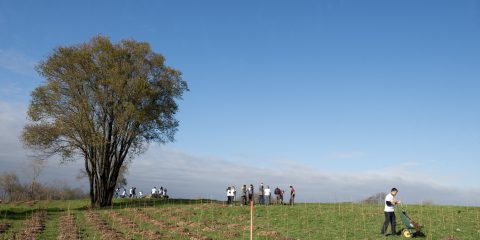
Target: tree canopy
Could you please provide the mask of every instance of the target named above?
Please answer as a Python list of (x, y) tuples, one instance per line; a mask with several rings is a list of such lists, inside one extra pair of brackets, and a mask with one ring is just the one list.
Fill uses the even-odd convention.
[(181, 77), (180, 71), (165, 65), (165, 59), (161, 54), (153, 52), (148, 43), (131, 40), (123, 40), (118, 43), (113, 43), (106, 37), (98, 36), (85, 43), (72, 46), (59, 47), (36, 67), (38, 72), (46, 81), (34, 90), (28, 112), (31, 121), (24, 127), (22, 138), (26, 145), (45, 154), (61, 156), (63, 161), (75, 160), (81, 157), (85, 162), (85, 171), (89, 179), (92, 206), (105, 206), (110, 204), (119, 172), (124, 163), (145, 149), (147, 143), (154, 141), (162, 143), (173, 141), (179, 124), (175, 116), (178, 109), (177, 100), (181, 99), (183, 93), (188, 90), (187, 84)]

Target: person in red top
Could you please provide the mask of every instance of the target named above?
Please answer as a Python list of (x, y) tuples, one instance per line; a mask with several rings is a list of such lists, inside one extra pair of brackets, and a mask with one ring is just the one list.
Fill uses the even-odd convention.
[(292, 187), (294, 186), (290, 186), (290, 205), (294, 205), (295, 191), (296, 190)]

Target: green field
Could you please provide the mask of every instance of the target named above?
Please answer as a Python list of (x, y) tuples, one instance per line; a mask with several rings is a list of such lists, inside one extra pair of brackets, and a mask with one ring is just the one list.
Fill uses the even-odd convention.
[[(0, 239), (250, 239), (250, 209), (245, 206), (227, 206), (222, 203), (203, 200), (146, 200), (116, 200), (113, 207), (97, 210), (88, 209), (88, 200), (62, 201), (47, 201), (0, 204)], [(383, 237), (379, 233), (383, 219), (383, 207), (378, 205), (347, 203), (302, 203), (294, 206), (281, 205), (277, 206), (255, 206), (253, 239), (401, 239), (401, 237)], [(407, 209), (412, 219), (424, 226), (423, 232), (425, 236), (418, 239), (480, 239), (480, 207), (439, 206), (429, 205), (410, 205)], [(398, 231), (403, 227), (397, 213)]]

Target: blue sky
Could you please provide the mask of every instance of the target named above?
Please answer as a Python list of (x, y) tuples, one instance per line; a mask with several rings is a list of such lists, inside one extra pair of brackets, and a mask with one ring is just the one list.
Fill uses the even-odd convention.
[[(203, 159), (220, 159), (227, 164), (239, 164), (247, 169), (254, 167), (270, 173), (276, 169), (300, 166), (322, 172), (336, 173), (337, 178), (347, 175), (387, 174), (397, 177), (401, 187), (403, 177), (411, 175), (420, 181), (425, 178), (442, 187), (470, 192), (480, 190), (480, 110), (480, 2), (472, 0), (460, 1), (377, 1), (327, 0), (323, 1), (104, 1), (84, 1), (76, 3), (61, 1), (0, 1), (0, 101), (4, 114), (13, 115), (12, 111), (25, 111), (30, 92), (42, 82), (32, 68), (38, 61), (47, 57), (54, 47), (84, 42), (98, 34), (109, 36), (114, 41), (126, 38), (149, 42), (154, 50), (163, 54), (168, 64), (182, 71), (191, 91), (184, 96), (178, 118), (181, 124), (175, 142), (162, 147), (152, 144), (150, 152), (139, 160), (161, 164), (152, 153), (162, 148)], [(131, 174), (142, 174), (133, 161)], [(386, 191), (389, 185), (382, 189), (366, 188), (365, 192)], [(179, 187), (190, 180), (186, 177), (177, 181)], [(302, 175), (291, 180), (301, 185)], [(3, 154), (4, 168), (8, 157)], [(130, 176), (140, 182), (140, 176)], [(250, 181), (262, 181), (261, 177)]]

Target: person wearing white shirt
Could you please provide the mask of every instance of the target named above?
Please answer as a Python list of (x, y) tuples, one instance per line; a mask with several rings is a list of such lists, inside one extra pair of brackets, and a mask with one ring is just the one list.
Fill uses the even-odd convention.
[(384, 210), (385, 220), (381, 230), (381, 234), (384, 235), (389, 225), (391, 224), (391, 229), (392, 235), (396, 235), (396, 224), (395, 207), (396, 205), (402, 203), (394, 198), (397, 195), (398, 191), (396, 188), (392, 188), (390, 193), (386, 195), (385, 200)]
[(229, 206), (232, 202), (234, 194), (233, 195), (233, 191), (230, 186), (229, 188), (228, 186), (227, 191), (227, 203)]
[(264, 194), (265, 198), (267, 201), (266, 205), (267, 204), (268, 206), (271, 202), (271, 191), (269, 186), (267, 186), (264, 190)]

